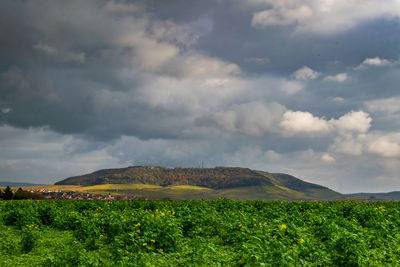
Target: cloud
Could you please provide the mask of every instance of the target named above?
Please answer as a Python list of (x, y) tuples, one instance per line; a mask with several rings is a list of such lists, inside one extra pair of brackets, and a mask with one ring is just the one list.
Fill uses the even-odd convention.
[(12, 109), (10, 108), (2, 108), (0, 109), (3, 114), (6, 114), (12, 111)]
[(118, 1), (112, 0), (111, 1), (107, 1), (104, 8), (108, 11), (111, 12), (120, 13), (124, 13), (128, 12), (130, 13), (134, 13), (140, 10), (141, 9), (137, 3), (131, 3)]
[(377, 140), (372, 142), (369, 146), (368, 148), (370, 152), (387, 157), (395, 157), (400, 156), (400, 146), (399, 142), (394, 142), (389, 139), (390, 138), (384, 137), (382, 137)]
[(246, 62), (258, 64), (263, 65), (271, 62), (269, 58), (265, 57), (249, 57), (251, 58), (246, 58), (245, 60)]
[(348, 78), (348, 77), (347, 73), (339, 73), (339, 74), (332, 76), (326, 76), (325, 75), (324, 80), (329, 81), (333, 81), (341, 83), (342, 82), (346, 81)]
[(52, 56), (57, 60), (61, 61), (62, 62), (72, 62), (81, 63), (81, 64), (85, 62), (85, 54), (82, 52), (79, 53), (70, 51), (60, 51), (53, 47), (40, 43), (39, 43), (35, 45), (34, 44), (33, 48), (46, 54)]
[(344, 134), (339, 136), (335, 138), (335, 142), (329, 147), (329, 151), (342, 153), (350, 155), (359, 156), (363, 154), (367, 154), (375, 156), (391, 158), (400, 157), (400, 134), (396, 132), (394, 133), (384, 133), (375, 131), (370, 133), (362, 134)]
[[(379, 0), (359, 0), (350, 2), (345, 0), (331, 1), (308, 0), (302, 1), (279, 1), (266, 0), (262, 1), (258, 1), (258, 4), (263, 3), (270, 7), (264, 10), (255, 12), (252, 19), (252, 25), (255, 27), (265, 28), (273, 26), (295, 26), (296, 32), (308, 32), (320, 34), (332, 34), (348, 30), (355, 27), (364, 22), (383, 18), (389, 20), (398, 19), (400, 14), (400, 4), (395, 0), (388, 0), (383, 6)], [(357, 9), (357, 13), (352, 11)]]
[(281, 85), (280, 90), (284, 92), (289, 95), (292, 95), (297, 93), (301, 90), (303, 89), (303, 85), (300, 83), (292, 81), (283, 81)]
[(324, 153), (321, 158), (324, 162), (328, 163), (332, 163), (336, 162), (336, 159), (327, 153)]
[(0, 144), (2, 148), (0, 155), (0, 180), (13, 181), (20, 181), (42, 183), (52, 183), (72, 175), (77, 175), (94, 171), (106, 166), (113, 167), (123, 166), (105, 150), (104, 144), (101, 146), (93, 146), (88, 150), (82, 150), (71, 153), (67, 152), (66, 148), (70, 146), (79, 144), (87, 147), (88, 143), (70, 135), (62, 135), (54, 132), (45, 127), (37, 128), (21, 129), (8, 126), (0, 126)]
[(345, 99), (341, 97), (333, 97), (331, 100), (334, 102), (339, 103), (343, 103), (341, 102), (345, 101)]
[(371, 66), (374, 67), (380, 67), (389, 66), (393, 64), (394, 63), (386, 59), (382, 59), (378, 57), (374, 57), (376, 58), (366, 58), (360, 65), (355, 68), (357, 70), (363, 69)]
[(251, 102), (249, 103), (234, 105), (229, 109), (224, 111), (216, 112), (212, 115), (212, 119), (221, 127), (225, 130), (234, 132), (238, 132), (249, 135), (259, 136), (267, 132), (271, 132), (278, 131), (279, 122), (286, 108), (278, 103)]
[(305, 5), (295, 7), (291, 8), (275, 8), (257, 12), (254, 15), (251, 22), (253, 26), (265, 27), (272, 26), (283, 26), (293, 24), (311, 17), (313, 12), (313, 11), (310, 7)]
[(290, 110), (284, 113), (283, 118), (280, 124), (283, 129), (292, 133), (296, 133), (301, 132), (305, 133), (320, 132), (329, 132), (331, 127), (329, 123), (325, 120), (314, 116), (310, 112), (294, 111), (290, 111)]
[(370, 127), (371, 127), (371, 123), (372, 119), (369, 114), (363, 111), (352, 111), (340, 117), (339, 119), (335, 120), (329, 120), (330, 124), (334, 125), (339, 132), (356, 132), (363, 133), (367, 132)]
[(293, 75), (296, 79), (301, 80), (313, 80), (317, 78), (317, 77), (321, 75), (321, 73), (317, 72), (306, 66), (303, 66), (303, 67), (294, 72)]
[(309, 112), (297, 111), (293, 111), (289, 110), (284, 113), (280, 126), (290, 134), (301, 133), (325, 133), (335, 131), (342, 133), (354, 132), (358, 133), (362, 133), (367, 132), (371, 125), (372, 120), (368, 113), (361, 111), (352, 111), (344, 115), (337, 119), (333, 119), (327, 120), (323, 118), (319, 118), (315, 116)]
[(400, 97), (391, 97), (393, 98), (379, 99), (373, 100), (365, 102), (364, 104), (370, 112), (379, 112), (387, 114), (391, 114), (398, 113), (400, 110), (400, 104), (399, 106), (400, 101)]
[(337, 153), (340, 153), (355, 156), (361, 156), (363, 153), (364, 147), (363, 149), (364, 144), (363, 143), (358, 136), (348, 135), (340, 135), (335, 138), (335, 139), (334, 143), (329, 146), (329, 151), (333, 151)]

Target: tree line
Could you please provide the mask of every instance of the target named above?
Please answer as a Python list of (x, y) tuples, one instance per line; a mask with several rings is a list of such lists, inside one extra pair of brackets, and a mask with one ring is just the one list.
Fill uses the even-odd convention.
[(14, 193), (8, 185), (3, 192), (0, 188), (0, 199), (5, 200), (12, 200), (31, 199), (41, 199), (45, 198), (43, 196), (38, 194), (32, 193), (28, 191), (23, 190), (21, 187)]

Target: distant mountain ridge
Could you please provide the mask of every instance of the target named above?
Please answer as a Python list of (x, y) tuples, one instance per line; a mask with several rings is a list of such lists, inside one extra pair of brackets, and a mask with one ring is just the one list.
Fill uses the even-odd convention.
[(45, 184), (24, 183), (26, 182), (14, 182), (0, 181), (0, 187), (5, 187), (9, 186), (12, 187), (21, 187), (36, 186), (40, 186)]
[(378, 199), (393, 200), (400, 200), (400, 191), (391, 191), (393, 192), (381, 193), (358, 193), (346, 194), (347, 196), (356, 197), (374, 198)]
[(245, 199), (250, 199), (248, 195), (257, 191), (257, 199), (316, 199), (326, 200), (331, 199), (338, 199), (344, 197), (340, 193), (333, 191), (326, 187), (303, 181), (291, 175), (280, 173), (270, 173), (262, 171), (252, 170), (247, 168), (233, 167), (197, 168), (171, 168), (155, 166), (130, 166), (132, 167), (113, 169), (104, 169), (88, 174), (70, 177), (54, 184), (57, 185), (69, 185), (92, 186), (106, 184), (142, 184), (159, 186), (167, 188), (171, 186), (195, 186), (213, 189), (214, 193), (239, 195)]

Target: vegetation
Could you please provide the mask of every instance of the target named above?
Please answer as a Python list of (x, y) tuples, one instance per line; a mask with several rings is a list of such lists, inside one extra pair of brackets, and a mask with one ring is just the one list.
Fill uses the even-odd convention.
[(400, 235), (398, 231), (400, 224), (400, 204), (396, 202), (375, 203), (345, 202), (290, 202), (236, 201), (221, 199), (213, 201), (14, 201), (0, 201), (0, 266), (188, 266), (282, 266), (304, 265), (323, 266), (400, 266)]
[[(108, 187), (109, 184), (113, 184), (114, 192), (130, 192), (132, 194), (148, 197), (165, 197), (175, 199), (188, 199), (192, 198), (215, 199), (221, 197), (225, 197), (235, 199), (266, 199), (307, 200), (314, 199), (325, 200), (343, 198), (342, 195), (325, 187), (303, 181), (295, 177), (285, 174), (262, 172), (264, 171), (255, 171), (247, 168), (229, 167), (203, 168), (180, 168), (152, 167), (153, 166), (143, 167), (138, 166), (118, 169), (107, 169), (94, 172), (90, 174), (68, 178), (57, 183), (58, 186), (75, 185), (90, 187), (88, 191), (95, 190), (105, 190), (99, 186)], [(172, 191), (177, 186), (194, 186), (195, 188), (212, 189), (212, 191), (206, 192), (186, 192), (180, 187), (182, 193), (176, 190)], [(121, 188), (122, 191), (116, 188), (116, 184), (126, 184), (138, 186), (145, 185), (144, 190), (140, 191), (139, 188)], [(142, 191), (146, 191), (146, 196)], [(175, 193), (179, 196), (174, 197)]]
[(10, 187), (8, 185), (2, 193), (0, 189), (0, 199), (6, 200), (10, 200), (15, 199), (13, 200), (32, 199), (43, 199), (43, 196), (39, 194), (32, 193), (28, 191), (25, 191), (21, 188), (19, 188), (14, 194), (12, 191)]

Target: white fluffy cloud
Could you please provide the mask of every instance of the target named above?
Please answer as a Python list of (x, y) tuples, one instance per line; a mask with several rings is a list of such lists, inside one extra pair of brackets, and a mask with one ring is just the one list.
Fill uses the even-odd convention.
[(380, 18), (391, 19), (395, 18), (398, 19), (400, 14), (400, 3), (396, 0), (388, 0), (384, 2), (377, 0), (356, 0), (352, 1), (342, 0), (304, 0), (284, 1), (260, 0), (255, 2), (259, 3), (264, 3), (269, 7), (264, 10), (253, 13), (252, 25), (256, 27), (265, 27), (276, 26), (295, 25), (297, 32), (310, 32), (322, 34), (329, 34), (343, 31), (354, 27), (363, 22)]
[(320, 74), (319, 72), (315, 71), (310, 68), (306, 66), (303, 66), (303, 67), (294, 72), (293, 75), (296, 79), (301, 80), (313, 80), (317, 78)]
[(400, 157), (400, 133), (391, 133), (387, 134), (380, 132), (370, 132), (372, 133), (360, 134), (344, 134), (336, 137), (334, 142), (329, 148), (330, 151), (335, 152), (356, 156), (359, 156), (363, 154), (368, 153), (375, 156), (391, 158)]
[(367, 58), (358, 66), (354, 69), (358, 69), (357, 70), (366, 68), (370, 66), (375, 67), (381, 67), (388, 66), (393, 64), (394, 63), (386, 59), (382, 59), (378, 57), (374, 57), (376, 58)]
[(324, 80), (329, 81), (333, 81), (341, 83), (342, 82), (346, 81), (348, 78), (348, 77), (347, 73), (339, 73), (339, 74), (332, 76), (328, 76), (324, 77)]
[(285, 130), (290, 132), (288, 133), (296, 133), (303, 132), (307, 133), (318, 132), (328, 132), (331, 128), (330, 124), (324, 119), (319, 118), (308, 112), (296, 111), (290, 111), (290, 110), (284, 113), (280, 126)]
[(362, 133), (367, 132), (371, 125), (372, 120), (368, 113), (361, 111), (356, 112), (352, 111), (344, 115), (337, 119), (327, 120), (323, 118), (319, 118), (308, 112), (297, 111), (293, 111), (289, 110), (283, 116), (282, 121), (280, 124), (282, 128), (292, 134), (299, 133), (313, 133), (311, 132), (320, 133), (324, 133), (332, 131), (337, 131), (341, 133), (352, 132), (357, 132)]
[(330, 120), (329, 123), (335, 126), (337, 130), (338, 130), (342, 132), (356, 132), (363, 133), (367, 132), (371, 125), (372, 119), (368, 113), (361, 111), (351, 111), (343, 116), (336, 120)]

